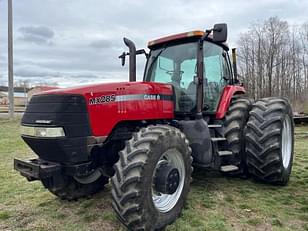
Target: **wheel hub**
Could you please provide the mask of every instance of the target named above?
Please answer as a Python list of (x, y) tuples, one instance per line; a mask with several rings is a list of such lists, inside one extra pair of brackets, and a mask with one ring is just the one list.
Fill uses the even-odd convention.
[(184, 161), (183, 161), (181, 153), (176, 149), (172, 148), (163, 153), (161, 157), (158, 161), (154, 172), (152, 177), (152, 197), (153, 203), (156, 208), (159, 212), (165, 213), (169, 211), (174, 208), (178, 201), (181, 196), (184, 186), (185, 182), (185, 174), (186, 174)]
[(175, 168), (170, 165), (164, 164), (157, 169), (154, 181), (154, 188), (157, 192), (165, 194), (173, 194), (177, 189), (179, 185), (180, 178), (178, 169)]

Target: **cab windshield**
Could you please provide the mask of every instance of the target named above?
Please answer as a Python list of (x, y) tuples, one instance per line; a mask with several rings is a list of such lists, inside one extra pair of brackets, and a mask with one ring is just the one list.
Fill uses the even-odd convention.
[[(195, 80), (197, 76), (197, 56), (198, 42), (191, 42), (167, 47), (151, 51), (145, 75), (147, 81), (165, 83), (173, 85), (175, 96), (175, 108), (177, 112), (196, 112), (197, 88), (196, 82)], [(219, 101), (222, 90), (231, 78), (231, 74), (226, 57), (228, 54), (224, 51), (222, 47), (208, 41), (204, 41), (203, 46), (203, 61), (204, 65), (203, 82), (203, 111), (211, 112), (215, 112)]]
[(145, 75), (147, 81), (164, 83), (168, 83), (173, 85), (175, 91), (176, 101), (176, 111), (181, 111), (192, 112), (196, 106), (196, 86), (194, 83), (194, 76), (197, 76), (197, 45), (196, 41), (191, 43), (187, 43), (154, 50), (151, 53), (147, 67)]

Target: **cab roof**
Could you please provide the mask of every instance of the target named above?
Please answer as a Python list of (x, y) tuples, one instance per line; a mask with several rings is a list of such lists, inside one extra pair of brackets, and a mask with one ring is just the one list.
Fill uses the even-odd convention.
[[(195, 38), (200, 38), (204, 36), (205, 34), (205, 32), (200, 30), (193, 30), (195, 31), (191, 31), (177, 34), (167, 36), (153, 40), (152, 40), (148, 42), (148, 47), (149, 49), (153, 49), (153, 48), (163, 44), (180, 40)], [(207, 38), (207, 40), (213, 40), (213, 36), (211, 32)], [(228, 50), (229, 50), (227, 43), (222, 43), (220, 44)]]

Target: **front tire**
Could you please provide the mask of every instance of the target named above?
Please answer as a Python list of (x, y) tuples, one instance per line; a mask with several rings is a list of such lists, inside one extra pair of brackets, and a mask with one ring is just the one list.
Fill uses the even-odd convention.
[(273, 97), (259, 100), (253, 105), (247, 125), (245, 133), (248, 172), (256, 179), (264, 182), (282, 185), (286, 185), (288, 183), (292, 168), (294, 147), (294, 126), (292, 109), (289, 103), (286, 99)]
[(180, 214), (189, 191), (192, 169), (191, 165), (192, 161), (191, 152), (188, 141), (183, 133), (177, 129), (173, 127), (165, 125), (151, 125), (133, 134), (133, 138), (126, 142), (125, 148), (119, 152), (120, 158), (114, 167), (116, 174), (111, 178), (112, 188), (113, 207), (121, 222), (130, 230), (154, 230), (163, 228), (167, 225), (172, 223)]

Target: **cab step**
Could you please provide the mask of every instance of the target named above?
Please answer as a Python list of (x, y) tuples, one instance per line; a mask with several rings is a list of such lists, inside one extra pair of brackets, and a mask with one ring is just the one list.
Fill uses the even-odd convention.
[(220, 128), (223, 126), (219, 124), (209, 124), (208, 127), (211, 128)]
[(220, 169), (222, 172), (229, 172), (238, 170), (240, 169), (236, 166), (234, 165), (223, 165), (225, 166), (221, 166)]
[(226, 141), (226, 138), (222, 137), (214, 137), (210, 139), (213, 141), (212, 142)]
[(227, 150), (223, 151), (218, 151), (218, 155), (221, 156), (228, 156), (233, 154), (232, 151), (228, 151)]

